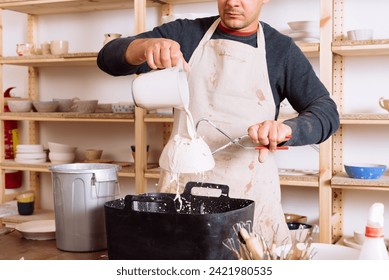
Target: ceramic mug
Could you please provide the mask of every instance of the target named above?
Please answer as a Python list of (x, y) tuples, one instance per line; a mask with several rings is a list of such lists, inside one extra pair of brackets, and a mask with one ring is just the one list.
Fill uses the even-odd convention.
[(189, 88), (186, 73), (183, 69), (183, 67), (181, 60), (177, 66), (160, 70), (151, 71), (151, 72), (140, 75), (133, 80), (132, 89), (132, 94), (135, 105), (149, 110), (167, 108), (172, 108), (172, 107), (183, 110), (189, 106)]
[(68, 53), (69, 45), (68, 41), (62, 40), (54, 40), (50, 42), (50, 50), (51, 54), (56, 55), (61, 55), (66, 54)]
[(381, 107), (386, 110), (389, 111), (389, 99), (387, 99), (383, 97), (382, 96), (379, 100), (379, 103), (380, 107)]

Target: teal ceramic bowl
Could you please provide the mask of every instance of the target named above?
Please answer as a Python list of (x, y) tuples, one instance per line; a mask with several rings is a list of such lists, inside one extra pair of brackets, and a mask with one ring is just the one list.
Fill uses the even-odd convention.
[(387, 168), (386, 165), (378, 164), (345, 164), (344, 166), (345, 170), (349, 177), (359, 179), (379, 179), (385, 172)]

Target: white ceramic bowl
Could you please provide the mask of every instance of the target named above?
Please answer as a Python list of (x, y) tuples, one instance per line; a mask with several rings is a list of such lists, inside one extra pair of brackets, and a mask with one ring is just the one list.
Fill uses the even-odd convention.
[(48, 142), (48, 144), (50, 152), (59, 153), (75, 153), (77, 147), (72, 146), (64, 144), (52, 142)]
[(75, 157), (75, 153), (64, 153), (50, 152), (49, 154), (49, 158), (52, 163), (57, 164), (67, 163), (71, 163), (74, 161)]
[(33, 101), (33, 105), (36, 111), (39, 112), (56, 112), (58, 108), (59, 104), (59, 102), (57, 101)]
[(318, 33), (320, 29), (320, 26), (318, 21), (293, 21), (287, 23), (291, 30), (296, 31), (302, 31), (312, 33)]
[(30, 112), (32, 109), (32, 101), (30, 100), (9, 100), (7, 103), (9, 108), (11, 112)]

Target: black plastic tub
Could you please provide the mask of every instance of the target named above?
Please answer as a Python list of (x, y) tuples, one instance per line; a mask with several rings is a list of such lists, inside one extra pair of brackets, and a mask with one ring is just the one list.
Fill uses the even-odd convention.
[[(233, 253), (222, 244), (223, 240), (234, 236), (233, 225), (239, 222), (253, 221), (254, 209), (254, 200), (229, 198), (229, 186), (206, 183), (189, 182), (181, 195), (182, 205), (175, 194), (165, 193), (151, 193), (139, 195), (128, 195), (124, 198), (106, 202), (104, 207), (107, 237), (108, 255), (109, 259), (116, 260), (130, 259), (147, 260), (153, 259), (158, 260), (166, 259), (185, 260), (195, 259), (202, 260), (210, 259), (215, 260), (234, 259)], [(222, 193), (217, 197), (191, 194), (194, 188), (206, 188), (219, 189)]]

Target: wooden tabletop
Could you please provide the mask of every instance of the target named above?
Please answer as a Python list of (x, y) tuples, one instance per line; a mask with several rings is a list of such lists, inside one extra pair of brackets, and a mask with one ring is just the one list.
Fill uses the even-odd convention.
[(0, 235), (0, 260), (17, 260), (21, 259), (30, 260), (91, 260), (108, 259), (106, 250), (94, 252), (68, 252), (57, 249), (55, 240), (27, 240), (16, 230), (12, 232), (4, 235)]

